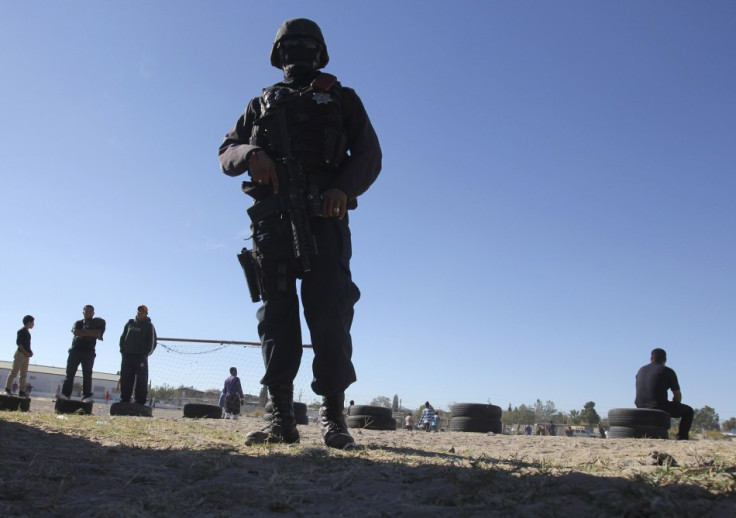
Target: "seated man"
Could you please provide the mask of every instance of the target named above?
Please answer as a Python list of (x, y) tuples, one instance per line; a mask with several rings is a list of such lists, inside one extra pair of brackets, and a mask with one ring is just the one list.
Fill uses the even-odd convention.
[[(680, 418), (679, 430), (676, 436), (677, 440), (688, 440), (690, 428), (695, 414), (692, 408), (681, 403), (682, 397), (677, 377), (674, 370), (665, 366), (667, 360), (666, 353), (663, 349), (657, 348), (651, 351), (650, 363), (640, 368), (636, 376), (636, 395), (635, 404), (637, 408), (646, 408), (663, 410), (674, 418)], [(673, 394), (673, 401), (668, 401), (667, 391), (671, 389)]]

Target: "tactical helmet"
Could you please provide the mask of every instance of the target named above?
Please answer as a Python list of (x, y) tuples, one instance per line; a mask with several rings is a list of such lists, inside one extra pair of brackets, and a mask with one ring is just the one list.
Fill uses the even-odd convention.
[(273, 66), (280, 69), (282, 68), (281, 58), (278, 48), (278, 44), (283, 38), (291, 36), (307, 36), (313, 38), (321, 44), (320, 60), (317, 68), (322, 68), (327, 65), (329, 58), (326, 45), (320, 27), (314, 22), (305, 18), (295, 18), (286, 21), (280, 26), (276, 34), (270, 57), (270, 61)]

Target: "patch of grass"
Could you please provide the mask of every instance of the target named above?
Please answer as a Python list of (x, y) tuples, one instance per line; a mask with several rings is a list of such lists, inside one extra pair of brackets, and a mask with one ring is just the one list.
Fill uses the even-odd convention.
[(703, 433), (698, 434), (698, 438), (708, 440), (731, 440), (730, 437), (724, 435), (719, 431), (710, 430), (712, 431), (706, 431)]

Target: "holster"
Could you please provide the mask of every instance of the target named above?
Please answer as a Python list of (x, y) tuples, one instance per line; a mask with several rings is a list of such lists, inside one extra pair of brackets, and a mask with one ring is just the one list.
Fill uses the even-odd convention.
[(251, 300), (254, 302), (259, 302), (263, 297), (263, 282), (260, 267), (252, 251), (248, 250), (247, 248), (243, 248), (241, 252), (237, 256), (244, 273), (250, 294)]

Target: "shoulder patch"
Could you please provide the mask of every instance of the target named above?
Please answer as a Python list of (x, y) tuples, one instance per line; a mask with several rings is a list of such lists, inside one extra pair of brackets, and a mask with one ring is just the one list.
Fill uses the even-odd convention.
[(328, 92), (334, 85), (337, 81), (336, 76), (326, 73), (321, 73), (311, 82), (311, 86), (316, 89), (324, 92)]

